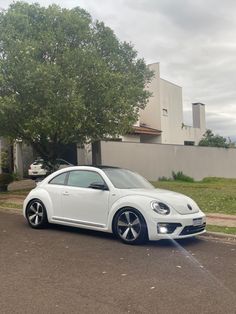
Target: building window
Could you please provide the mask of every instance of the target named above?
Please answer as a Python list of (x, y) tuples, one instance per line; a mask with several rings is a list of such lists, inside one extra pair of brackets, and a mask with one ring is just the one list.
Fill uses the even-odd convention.
[(193, 141), (184, 141), (184, 145), (189, 146), (194, 146), (195, 142)]
[(166, 109), (162, 109), (163, 116), (168, 116), (168, 110)]

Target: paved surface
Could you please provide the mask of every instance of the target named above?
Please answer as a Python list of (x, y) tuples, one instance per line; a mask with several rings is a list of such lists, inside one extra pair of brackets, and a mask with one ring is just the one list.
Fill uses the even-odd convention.
[(0, 313), (111, 313), (215, 313), (236, 313), (236, 247), (235, 242), (219, 242), (201, 238), (178, 242), (160, 241), (141, 246), (129, 246), (121, 243), (108, 234), (94, 232), (71, 228), (53, 226), (44, 230), (32, 230), (20, 215), (0, 213)]
[(36, 185), (35, 181), (30, 179), (23, 179), (25, 180), (15, 181), (10, 184), (9, 183), (8, 190), (11, 191), (20, 190), (29, 189), (33, 189)]

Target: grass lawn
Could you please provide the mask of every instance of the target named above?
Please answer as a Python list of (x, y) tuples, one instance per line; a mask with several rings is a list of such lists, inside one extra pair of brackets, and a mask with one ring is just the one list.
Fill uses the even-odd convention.
[(236, 235), (236, 227), (227, 227), (221, 226), (211, 225), (207, 225), (207, 231), (214, 232), (216, 232), (223, 233)]
[(0, 199), (0, 207), (5, 208), (13, 208), (18, 209), (22, 207), (23, 201), (22, 202), (14, 203), (15, 202), (1, 201)]
[(1, 196), (12, 195), (27, 196), (27, 194), (32, 190), (30, 189), (24, 189), (20, 190), (10, 191), (4, 192), (0, 192), (0, 198), (1, 200)]
[(26, 190), (20, 190), (8, 192), (1, 192), (0, 195), (0, 207), (3, 208), (22, 209), (23, 203), (24, 198), (26, 197), (30, 190), (28, 189)]
[(190, 183), (186, 182), (178, 181), (162, 181), (152, 182), (156, 187), (182, 193), (194, 199), (205, 213), (220, 213), (227, 214), (236, 215), (236, 179), (210, 178), (205, 178), (203, 181)]
[(31, 190), (32, 189), (22, 189), (24, 190), (19, 190), (8, 192), (6, 193), (8, 194), (12, 194), (21, 196), (25, 196), (26, 197)]

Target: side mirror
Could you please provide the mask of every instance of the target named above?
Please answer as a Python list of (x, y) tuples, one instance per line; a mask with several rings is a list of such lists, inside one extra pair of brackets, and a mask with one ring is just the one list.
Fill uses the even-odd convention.
[(108, 190), (108, 188), (106, 184), (105, 183), (101, 183), (96, 182), (92, 183), (89, 185), (89, 188), (100, 190)]

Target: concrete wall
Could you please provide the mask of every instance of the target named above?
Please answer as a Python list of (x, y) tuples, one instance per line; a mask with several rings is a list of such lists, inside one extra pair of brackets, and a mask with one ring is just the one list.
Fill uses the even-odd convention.
[(182, 128), (182, 132), (184, 141), (192, 141), (197, 145), (202, 138), (206, 130), (204, 128), (203, 130), (199, 128), (192, 128), (194, 127), (184, 125)]
[(27, 177), (28, 175), (28, 171), (29, 167), (35, 159), (35, 158), (32, 147), (24, 143), (17, 141), (16, 141), (14, 145), (14, 171), (18, 176), (20, 178)]
[(80, 165), (91, 165), (92, 163), (92, 148), (91, 144), (88, 144), (84, 145), (84, 148), (77, 147), (77, 164)]
[(213, 148), (207, 147), (171, 145), (140, 143), (116, 142), (101, 142), (102, 164), (104, 165), (108, 165), (124, 167), (138, 172), (150, 180), (154, 181), (163, 176), (168, 177), (172, 177), (172, 171), (182, 171), (183, 173), (192, 177), (197, 181), (210, 176), (230, 178), (236, 178), (236, 149)]
[(147, 90), (149, 90), (152, 94), (152, 95), (149, 99), (148, 103), (145, 108), (144, 110), (140, 110), (140, 115), (139, 120), (141, 125), (142, 124), (146, 125), (149, 127), (160, 130), (161, 129), (161, 125), (160, 104), (160, 76), (159, 63), (155, 63), (150, 65), (149, 64), (149, 69), (153, 71), (154, 71), (154, 77), (149, 85), (147, 86)]
[(121, 137), (122, 141), (127, 142), (140, 142), (140, 135), (136, 134), (137, 135), (128, 134), (130, 135), (126, 135)]
[(161, 110), (161, 126), (162, 136), (161, 134), (163, 144), (167, 143), (176, 144), (183, 144), (184, 142), (183, 135), (181, 127), (182, 127), (183, 120), (182, 97), (182, 88), (172, 83), (162, 79), (160, 79), (160, 92), (161, 98), (160, 96)]

